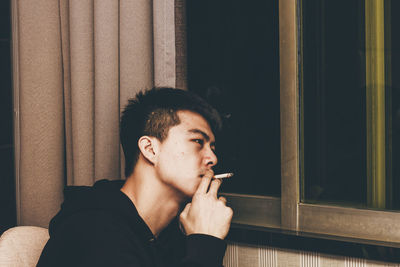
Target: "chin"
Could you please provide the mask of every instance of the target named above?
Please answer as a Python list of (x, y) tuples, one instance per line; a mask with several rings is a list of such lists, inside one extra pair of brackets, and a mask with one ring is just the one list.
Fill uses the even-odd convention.
[(185, 194), (188, 198), (192, 198), (194, 195), (196, 191), (196, 188), (191, 189), (193, 190), (187, 190), (189, 191), (185, 192)]
[(190, 185), (189, 183), (183, 188), (182, 186), (181, 189), (179, 191), (182, 193), (185, 198), (187, 198), (191, 199), (197, 190), (198, 187), (201, 181), (201, 180), (200, 176), (196, 181), (191, 181)]
[(196, 186), (192, 188), (189, 188), (183, 192), (186, 197), (191, 199), (194, 195), (196, 191), (198, 186)]

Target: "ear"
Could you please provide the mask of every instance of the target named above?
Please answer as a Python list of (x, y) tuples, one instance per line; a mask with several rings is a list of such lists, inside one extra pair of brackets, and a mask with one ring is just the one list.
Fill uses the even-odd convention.
[(154, 164), (155, 162), (158, 149), (158, 142), (157, 138), (148, 136), (142, 136), (138, 141), (138, 146), (142, 155), (146, 159), (150, 162)]

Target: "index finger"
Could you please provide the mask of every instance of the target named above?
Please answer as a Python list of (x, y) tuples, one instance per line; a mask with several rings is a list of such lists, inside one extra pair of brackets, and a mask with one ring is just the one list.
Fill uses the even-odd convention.
[(213, 179), (210, 186), (208, 193), (209, 194), (213, 195), (213, 196), (217, 197), (218, 192), (220, 185), (221, 187), (222, 181), (221, 179)]
[(211, 181), (212, 177), (207, 176), (203, 176), (203, 177), (195, 193), (196, 194), (206, 194), (207, 192), (207, 190)]

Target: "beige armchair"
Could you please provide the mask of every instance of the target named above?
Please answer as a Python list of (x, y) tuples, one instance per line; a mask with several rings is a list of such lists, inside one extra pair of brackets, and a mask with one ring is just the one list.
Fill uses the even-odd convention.
[(36, 266), (37, 262), (46, 243), (49, 238), (48, 230), (44, 228), (32, 226), (19, 226), (8, 229), (0, 237), (0, 267), (25, 267)]

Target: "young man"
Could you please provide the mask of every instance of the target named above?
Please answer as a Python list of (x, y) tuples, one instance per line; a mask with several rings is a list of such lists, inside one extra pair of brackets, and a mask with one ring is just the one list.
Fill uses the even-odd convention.
[(211, 267), (221, 266), (226, 247), (224, 239), (228, 232), (233, 212), (226, 204), (224, 197), (217, 198), (217, 194), (221, 181), (213, 178), (212, 168), (217, 162), (215, 151), (215, 135), (221, 127), (221, 120), (216, 110), (199, 97), (190, 92), (171, 88), (159, 88), (140, 93), (128, 105), (122, 114), (120, 134), (125, 157), (125, 168), (126, 182), (101, 180), (92, 187), (68, 187), (65, 191), (65, 200), (60, 211), (52, 220), (49, 227), (50, 239), (43, 250), (38, 266), (203, 266)]

